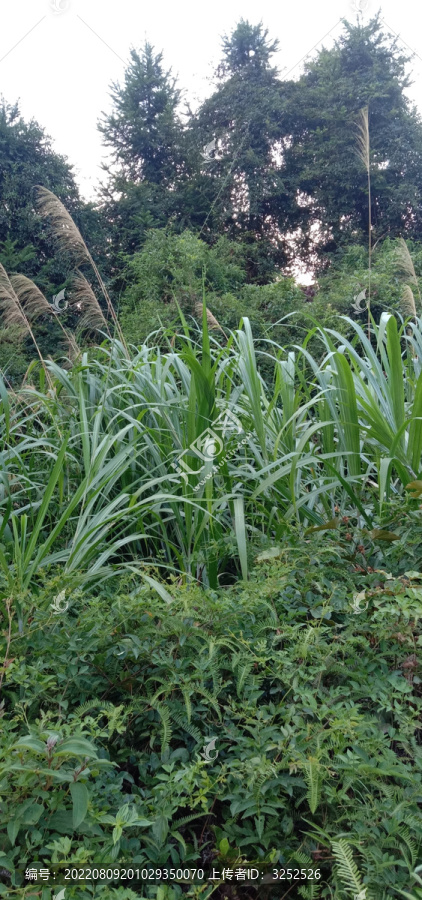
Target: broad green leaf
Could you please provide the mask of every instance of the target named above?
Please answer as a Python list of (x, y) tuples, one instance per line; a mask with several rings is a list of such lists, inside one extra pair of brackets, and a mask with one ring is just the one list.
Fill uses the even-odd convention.
[(370, 533), (370, 537), (374, 540), (379, 540), (388, 542), (392, 542), (400, 539), (398, 535), (387, 530), (383, 529), (373, 529)]
[(316, 526), (311, 526), (310, 528), (306, 529), (305, 534), (326, 530), (336, 530), (340, 523), (340, 518), (334, 518), (326, 523)]
[(89, 741), (83, 738), (68, 738), (63, 741), (54, 748), (54, 756), (63, 756), (67, 755), (72, 756), (78, 756), (94, 758), (98, 758), (98, 752), (96, 747)]
[(81, 782), (75, 782), (70, 785), (70, 792), (73, 803), (73, 810), (72, 815), (74, 828), (77, 828), (84, 820), (87, 814), (89, 797), (89, 793), (86, 785)]
[(13, 746), (14, 749), (28, 749), (32, 750), (37, 753), (41, 753), (45, 755), (47, 751), (46, 743), (30, 735), (26, 735), (21, 737)]
[[(7, 833), (12, 846), (14, 846), (16, 838), (20, 828), (22, 827), (22, 823), (17, 818), (8, 822), (7, 827)], [(1, 858), (0, 860), (0, 866), (1, 864)]]

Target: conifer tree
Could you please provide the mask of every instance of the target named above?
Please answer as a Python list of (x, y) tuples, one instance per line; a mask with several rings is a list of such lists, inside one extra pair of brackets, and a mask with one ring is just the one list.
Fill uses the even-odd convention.
[(284, 111), (285, 124), (289, 139), (284, 158), (284, 180), (290, 194), (296, 193), (300, 228), (297, 234), (296, 251), (308, 260), (312, 254), (317, 267), (330, 257), (326, 255), (349, 243), (368, 244), (368, 177), (356, 152), (357, 122), (360, 110), (367, 106), (370, 138), (371, 216), (373, 244), (384, 234), (393, 237), (402, 234), (418, 239), (422, 238), (422, 125), (420, 117), (406, 96), (405, 89), (411, 83), (405, 71), (408, 58), (385, 32), (377, 15), (366, 25), (344, 22), (344, 32), (331, 50), (322, 49), (315, 60), (308, 64), (302, 77), (290, 87), (290, 97)]

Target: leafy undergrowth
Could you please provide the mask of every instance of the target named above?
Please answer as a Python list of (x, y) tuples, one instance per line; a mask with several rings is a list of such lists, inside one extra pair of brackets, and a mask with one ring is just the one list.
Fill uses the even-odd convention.
[[(60, 614), (51, 606), (61, 587), (53, 578), (37, 601), (24, 634), (19, 634), (10, 604), (10, 639), (3, 684), (0, 862), (3, 871), (32, 864), (120, 865), (222, 868), (261, 859), (277, 867), (317, 867), (322, 874), (319, 883), (261, 888), (259, 897), (382, 899), (415, 896), (412, 874), (421, 858), (422, 838), (421, 669), (422, 573), (362, 568), (347, 559), (340, 547), (319, 533), (300, 545), (287, 539), (277, 556), (263, 553), (248, 581), (215, 592), (173, 583), (171, 606), (138, 581), (126, 579), (88, 595), (76, 591), (67, 597), (68, 609)], [(227, 886), (143, 886), (141, 896), (167, 900), (188, 897), (256, 897), (255, 888)], [(126, 887), (68, 887), (65, 898), (103, 896), (124, 900), (140, 895)], [(1, 875), (3, 896), (50, 897), (49, 889), (14, 886), (15, 876)], [(215, 742), (208, 761), (201, 753), (213, 738)], [(0, 626), (5, 636), (9, 627), (7, 619)]]

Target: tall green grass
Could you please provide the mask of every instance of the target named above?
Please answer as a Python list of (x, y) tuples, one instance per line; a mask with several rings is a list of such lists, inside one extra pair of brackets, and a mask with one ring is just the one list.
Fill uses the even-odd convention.
[[(0, 529), (0, 577), (3, 595), (33, 591), (50, 570), (61, 571), (64, 584), (104, 579), (126, 568), (136, 568), (141, 578), (152, 579), (167, 601), (171, 597), (156, 578), (157, 573), (198, 580), (214, 588), (225, 570), (248, 578), (249, 547), (262, 540), (280, 541), (287, 521), (295, 520), (304, 528), (322, 525), (334, 516), (335, 507), (355, 511), (364, 524), (372, 524), (391, 496), (403, 494), (408, 483), (420, 476), (422, 445), (422, 320), (405, 325), (385, 314), (378, 325), (372, 324), (376, 347), (354, 321), (355, 339), (347, 342), (336, 330), (318, 331), (324, 352), (320, 362), (303, 346), (288, 354), (269, 342), (267, 354), (274, 361), (274, 383), (265, 383), (259, 372), (259, 358), (247, 317), (223, 348), (209, 336), (205, 302), (202, 329), (195, 341), (186, 326), (165, 352), (149, 343), (129, 351), (117, 340), (109, 340), (81, 358), (70, 370), (46, 360), (52, 389), (46, 385), (43, 369), (31, 371), (35, 383), (14, 394), (0, 381), (0, 507), (3, 519)], [(208, 427), (222, 441), (223, 451), (213, 462), (189, 451)], [(241, 436), (222, 426), (221, 414), (229, 411), (241, 425)], [(180, 468), (180, 458), (189, 459), (188, 470)]]

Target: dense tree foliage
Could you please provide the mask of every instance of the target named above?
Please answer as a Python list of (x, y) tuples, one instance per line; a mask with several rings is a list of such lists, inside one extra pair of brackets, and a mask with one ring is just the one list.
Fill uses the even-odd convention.
[(330, 50), (323, 48), (297, 81), (283, 81), (271, 62), (279, 41), (271, 41), (262, 24), (255, 26), (242, 19), (230, 35), (223, 37), (221, 59), (215, 73), (214, 89), (197, 111), (182, 118), (181, 93), (170, 73), (163, 69), (162, 54), (156, 55), (148, 42), (140, 54), (133, 50), (123, 85), (112, 85), (113, 111), (99, 124), (107, 146), (112, 150), (112, 165), (108, 167), (108, 181), (103, 190), (104, 207), (112, 237), (113, 273), (120, 272), (124, 263), (120, 254), (140, 250), (149, 228), (169, 227), (177, 233), (189, 228), (211, 245), (223, 234), (245, 246), (248, 282), (265, 285), (298, 257), (316, 269), (326, 266), (332, 252), (346, 244), (367, 242), (368, 220), (367, 175), (356, 152), (358, 110), (369, 107), (373, 242), (382, 236), (404, 234), (419, 240), (422, 232), (421, 205), (422, 123), (406, 96), (408, 58), (398, 50), (397, 43), (384, 34), (378, 15), (366, 25), (344, 22), (343, 34)]
[(208, 178), (214, 184), (214, 203), (204, 231), (208, 238), (223, 231), (232, 239), (240, 241), (247, 247), (248, 277), (250, 282), (263, 283), (271, 279), (277, 266), (283, 266), (288, 258), (285, 239), (286, 225), (290, 213), (289, 228), (294, 217), (291, 199), (285, 188), (282, 169), (277, 156), (283, 133), (283, 112), (284, 90), (275, 68), (271, 66), (271, 57), (278, 48), (278, 41), (270, 42), (262, 26), (253, 26), (242, 20), (231, 36), (223, 39), (223, 58), (217, 70), (217, 89), (203, 104), (190, 126), (198, 144), (207, 144), (212, 138), (217, 142), (215, 157), (206, 169)]
[(113, 84), (111, 92), (113, 103), (112, 113), (103, 116), (99, 126), (105, 145), (111, 152), (111, 162), (104, 166), (109, 178), (102, 191), (103, 209), (111, 239), (111, 273), (119, 266), (120, 253), (134, 252), (141, 246), (149, 227), (165, 227), (174, 209), (174, 186), (184, 170), (183, 141), (183, 127), (178, 111), (181, 95), (170, 72), (163, 71), (162, 54), (155, 54), (152, 46), (147, 42), (141, 53), (131, 49), (130, 62), (126, 71), (124, 85)]
[(359, 109), (369, 106), (370, 163), (372, 203), (373, 242), (387, 233), (392, 237), (402, 234), (420, 239), (422, 232), (422, 125), (420, 117), (403, 93), (410, 82), (405, 73), (406, 56), (397, 49), (397, 43), (384, 34), (378, 16), (365, 26), (344, 23), (344, 33), (331, 50), (322, 50), (316, 59), (307, 65), (304, 74), (291, 88), (290, 98), (285, 110), (289, 141), (284, 154), (284, 168), (287, 185), (299, 196), (301, 234), (296, 246), (305, 259), (313, 252), (318, 260), (347, 242), (366, 243), (368, 231), (368, 197), (366, 172), (356, 152), (356, 125)]

